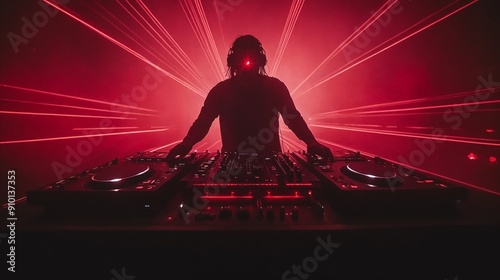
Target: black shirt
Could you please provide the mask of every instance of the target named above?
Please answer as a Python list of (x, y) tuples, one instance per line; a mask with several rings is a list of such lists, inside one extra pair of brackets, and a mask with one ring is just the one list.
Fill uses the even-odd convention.
[(279, 114), (283, 117), (285, 124), (302, 140), (308, 145), (316, 141), (301, 115), (296, 108), (285, 84), (278, 79), (258, 74), (242, 74), (223, 81), (216, 85), (209, 93), (198, 117), (189, 130), (183, 142), (191, 146), (202, 140), (208, 132), (213, 120), (219, 116), (222, 141), (222, 152), (255, 153), (269, 153), (281, 151), (278, 123)]

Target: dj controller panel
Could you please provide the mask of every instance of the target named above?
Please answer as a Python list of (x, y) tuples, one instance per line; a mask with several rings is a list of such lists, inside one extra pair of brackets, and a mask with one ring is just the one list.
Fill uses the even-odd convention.
[(453, 210), (458, 202), (465, 202), (468, 194), (467, 187), (410, 169), (380, 158), (367, 156), (349, 150), (335, 150), (333, 159), (326, 159), (300, 151), (265, 155), (210, 152), (193, 152), (173, 163), (166, 162), (166, 152), (141, 152), (125, 158), (117, 159), (75, 175), (27, 192), (28, 204), (44, 206), (48, 213), (68, 213), (72, 214), (97, 212), (101, 215), (108, 213), (139, 213), (161, 218), (161, 225), (179, 227), (196, 228), (237, 226), (252, 228), (286, 228), (296, 226), (311, 228), (332, 224), (338, 215), (395, 211), (420, 212), (424, 211)]

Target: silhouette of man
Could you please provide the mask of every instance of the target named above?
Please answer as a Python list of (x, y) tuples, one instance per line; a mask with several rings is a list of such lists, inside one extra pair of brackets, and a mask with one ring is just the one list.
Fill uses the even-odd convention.
[(308, 152), (329, 158), (333, 158), (330, 149), (318, 143), (299, 112), (295, 106), (288, 90), (284, 83), (275, 78), (267, 76), (264, 67), (267, 62), (265, 52), (259, 40), (251, 35), (245, 35), (237, 38), (230, 48), (227, 59), (228, 71), (230, 78), (217, 84), (209, 93), (199, 115), (192, 125), (183, 141), (172, 149), (167, 156), (167, 161), (172, 161), (189, 153), (194, 144), (202, 140), (208, 132), (213, 120), (219, 117), (222, 142), (222, 152), (237, 152), (241, 154), (269, 154), (275, 152), (281, 152), (278, 118), (282, 116), (285, 124), (294, 132), (296, 136), (307, 144)]

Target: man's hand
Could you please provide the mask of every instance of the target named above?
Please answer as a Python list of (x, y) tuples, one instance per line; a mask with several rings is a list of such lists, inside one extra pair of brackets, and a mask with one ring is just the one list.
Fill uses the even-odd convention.
[(309, 154), (313, 154), (318, 155), (324, 158), (329, 159), (333, 159), (333, 155), (330, 149), (327, 147), (317, 142), (316, 142), (307, 146), (307, 153)]
[(180, 143), (170, 150), (170, 151), (166, 158), (166, 161), (170, 163), (173, 162), (177, 161), (183, 158), (184, 158), (184, 156), (188, 154), (192, 148), (192, 147), (184, 143)]

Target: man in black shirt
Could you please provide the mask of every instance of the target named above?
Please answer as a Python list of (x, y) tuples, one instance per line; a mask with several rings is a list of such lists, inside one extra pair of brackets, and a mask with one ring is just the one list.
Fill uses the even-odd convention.
[(322, 145), (316, 140), (299, 112), (296, 108), (288, 90), (284, 83), (277, 79), (266, 75), (264, 68), (267, 62), (264, 50), (259, 40), (250, 34), (236, 38), (228, 54), (227, 61), (230, 78), (217, 84), (209, 93), (198, 117), (192, 125), (183, 141), (172, 149), (167, 157), (167, 162), (179, 157), (184, 157), (192, 148), (194, 144), (202, 140), (207, 134), (214, 119), (219, 116), (222, 141), (222, 152), (236, 152), (242, 154), (269, 154), (275, 152), (281, 152), (278, 118), (282, 116), (285, 123), (296, 135), (300, 139), (307, 144), (308, 152), (329, 158), (333, 158), (330, 149)]

